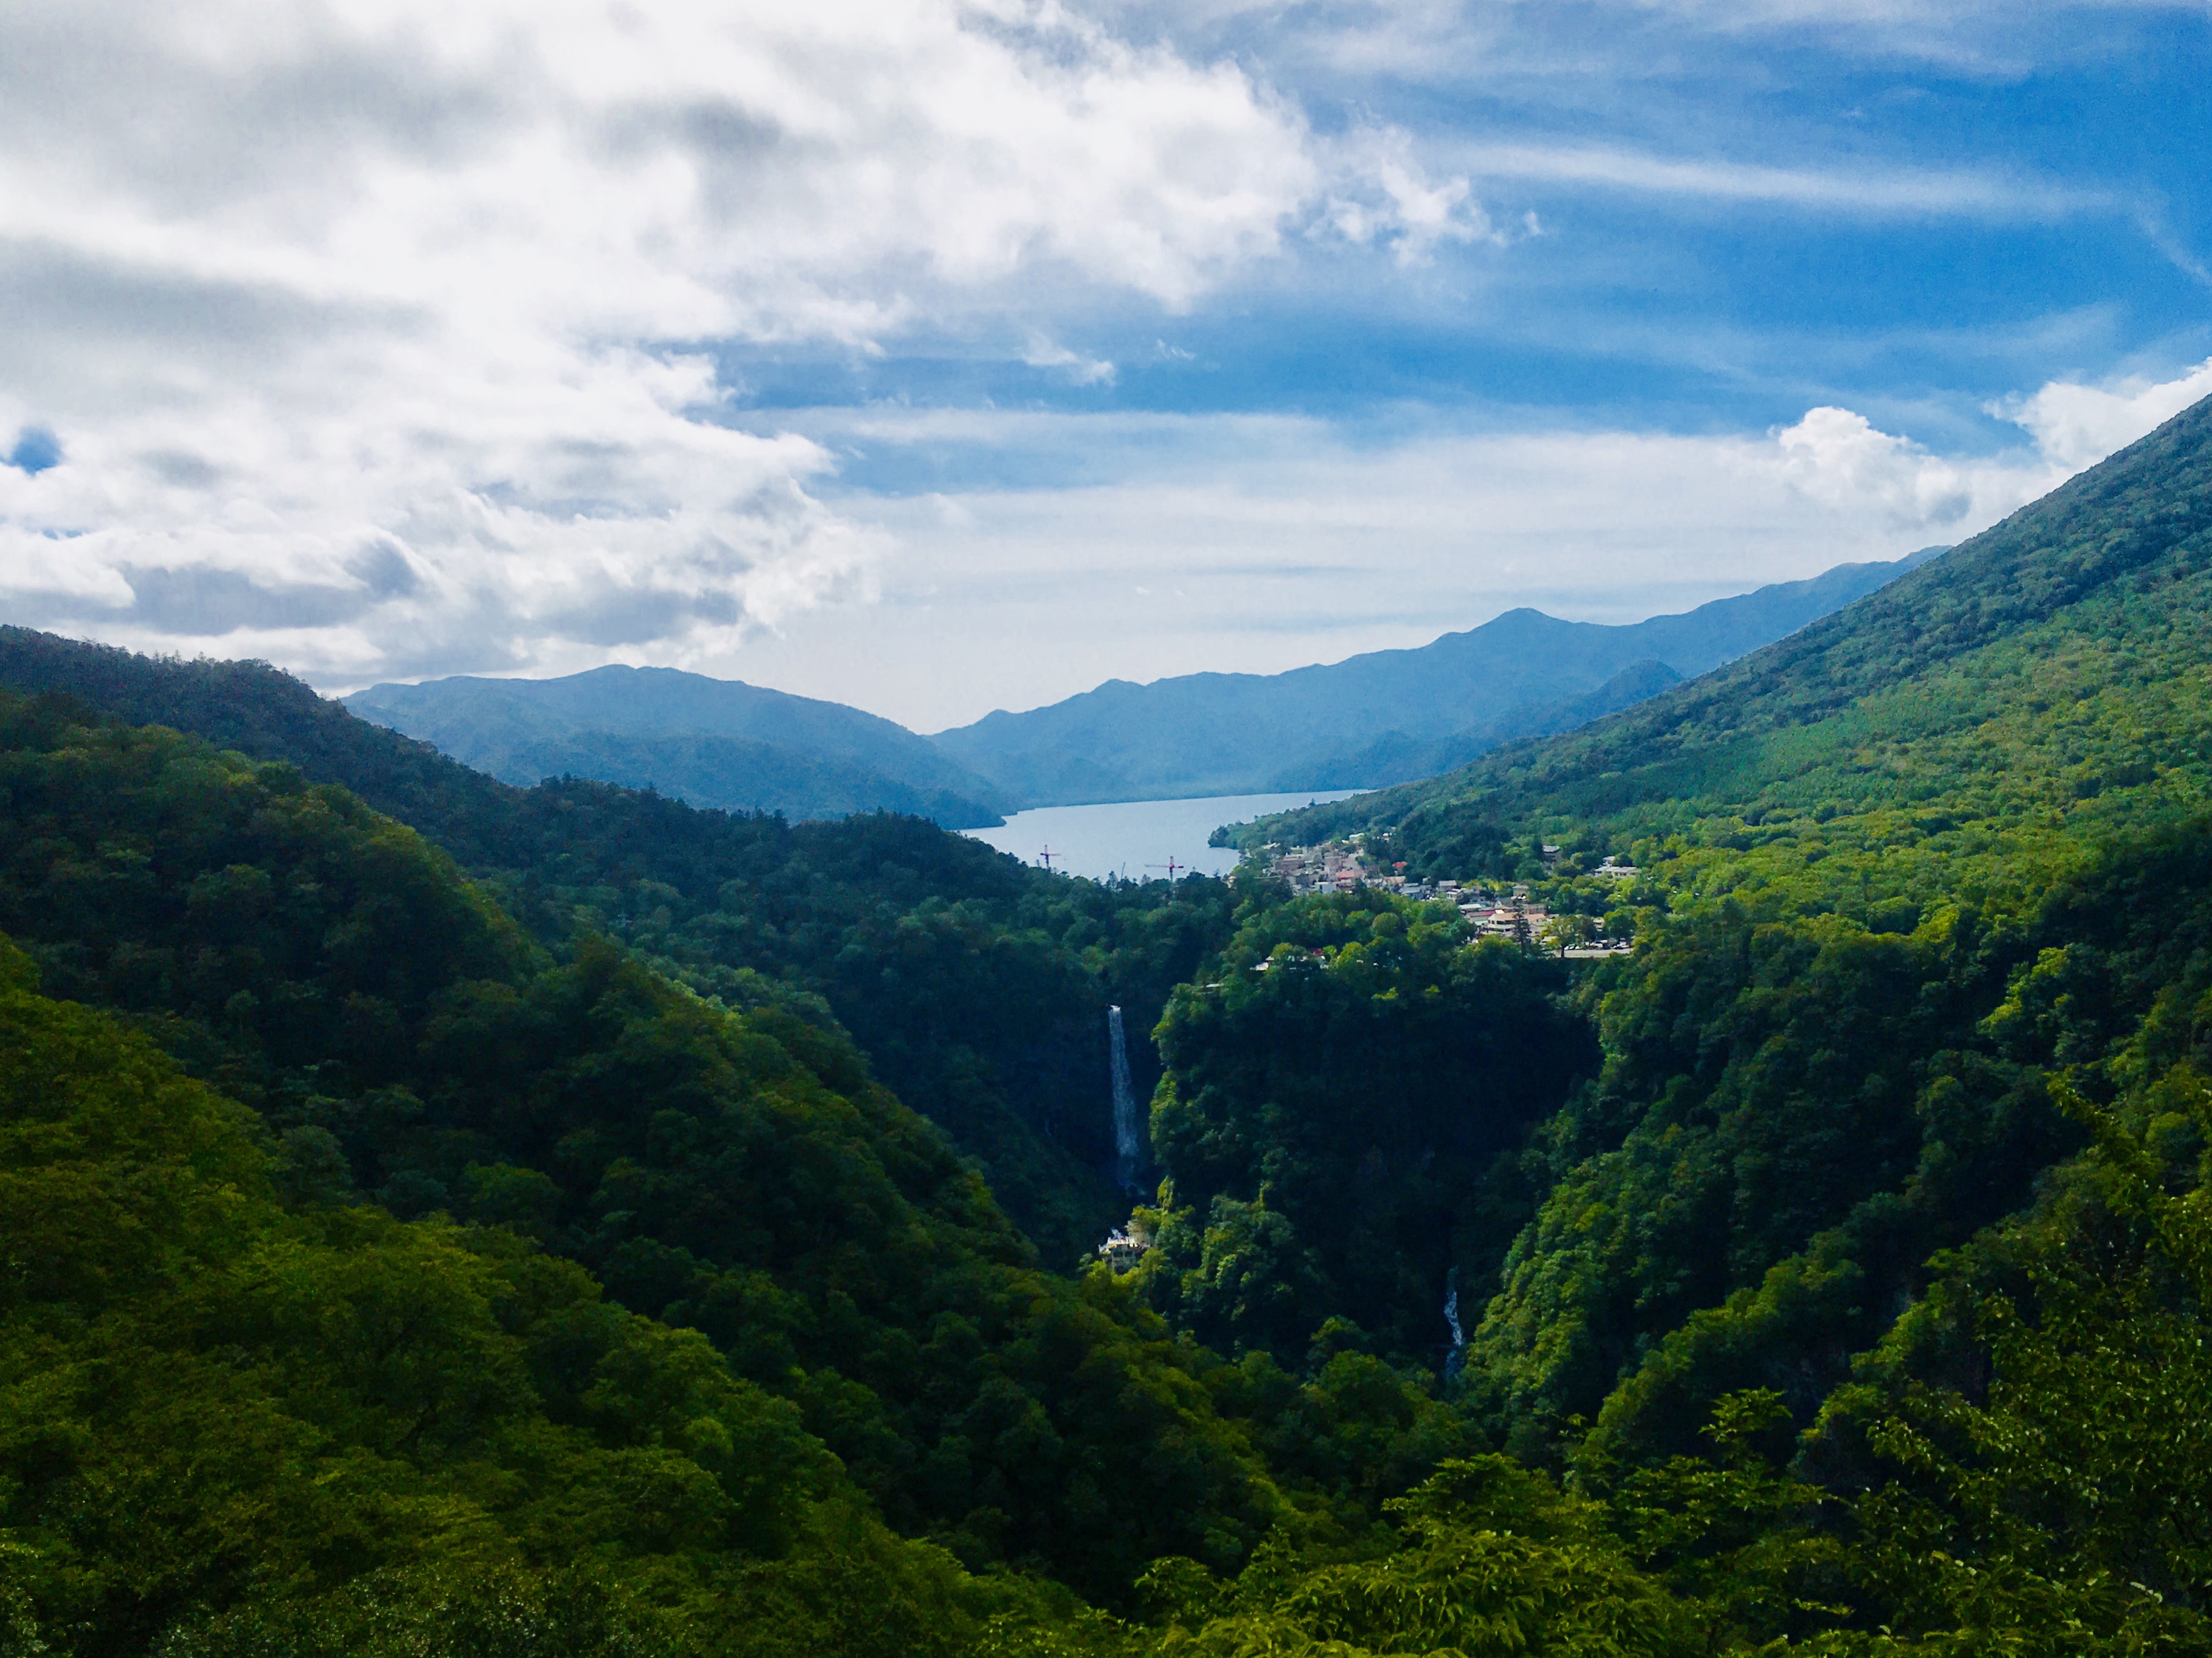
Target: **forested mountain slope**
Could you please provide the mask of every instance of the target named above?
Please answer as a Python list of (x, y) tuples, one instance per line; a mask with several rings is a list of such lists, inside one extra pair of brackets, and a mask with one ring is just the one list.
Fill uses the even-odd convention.
[[(1604, 1050), (1599, 1074), (1531, 1139), (1516, 1171), (1528, 1209), (1468, 1354), (1466, 1371), (1507, 1436), (1534, 1445), (1577, 1414), (1597, 1416), (1609, 1455), (1684, 1447), (1717, 1394), (1750, 1384), (1777, 1387), (1807, 1427), (1850, 1363), (1924, 1286), (1926, 1260), (2023, 1204), (2077, 1131), (2051, 1102), (2059, 1085), (2120, 1102), (2192, 1065), (2211, 873), (2204, 821), (2212, 778), (2212, 404), (2203, 404), (1943, 559), (1801, 635), (1581, 732), (1501, 752), (1452, 777), (1358, 804), (1369, 831), (1418, 869), (1534, 880), (1558, 908), (1581, 907), (1638, 936), (1635, 957), (1597, 970), (1582, 995)], [(1347, 813), (1321, 807), (1246, 832), (1297, 840), (1346, 828)], [(1605, 853), (1633, 859), (1643, 872), (1631, 887), (1581, 875)], [(1567, 853), (1548, 884), (1535, 847), (1546, 840)]]
[(1018, 1583), (983, 1584), (885, 1529), (793, 1405), (733, 1375), (703, 1338), (621, 1309), (584, 1271), (505, 1229), (395, 1220), (353, 1198), (343, 1169), (296, 1131), (274, 1145), (253, 1113), (188, 1078), (143, 1037), (102, 1013), (39, 996), (33, 963), (0, 938), (0, 1233), (13, 1267), (0, 1298), (0, 1640), (13, 1653), (544, 1652), (603, 1658), (669, 1648), (772, 1654), (954, 1652), (988, 1618), (1022, 1601)]
[(670, 669), (612, 665), (548, 681), (458, 677), (413, 684), (380, 684), (343, 699), (355, 714), (422, 740), (502, 780), (522, 786), (571, 775), (647, 788), (699, 805), (810, 819), (884, 810), (929, 817), (953, 829), (994, 825), (1002, 821), (994, 786), (897, 724), (846, 706)]
[[(1858, 611), (1637, 711), (1491, 758), (1365, 832), (1420, 869), (1498, 883), (1638, 940), (1632, 956), (1572, 963), (1473, 935), (1455, 908), (1373, 891), (1293, 898), (1258, 866), (1166, 896), (1043, 876), (910, 818), (789, 826), (586, 783), (515, 791), (289, 696), (279, 675), (12, 643), (118, 705), (143, 694), (268, 745), (248, 757), (52, 695), (1, 700), (0, 993), (0, 1651), (166, 1654), (941, 1653), (975, 1658), (1254, 1658), (1259, 1654), (2134, 1658), (2212, 1650), (2212, 407), (2201, 408)], [(1156, 1197), (1132, 1214), (1139, 1259), (1048, 1272), (970, 1161), (885, 1082), (985, 1127), (1015, 1177), (1104, 1110), (1103, 1054), (1055, 1073), (1123, 986), (1157, 987)], [(345, 768), (416, 811), (486, 878), (307, 767)]]
[[(1969, 816), (2036, 803), (2065, 807), (2103, 791), (2148, 786), (2161, 764), (2189, 775), (2198, 762), (2192, 671), (2201, 660), (2207, 531), (2212, 531), (2212, 405), (2199, 404), (2143, 440), (1930, 564), (1784, 640), (1579, 732), (1504, 749), (1462, 771), (1352, 802), (1270, 821), (1266, 837), (1300, 839), (1384, 823), (1414, 858), (1468, 857), (1488, 823), (1526, 832), (1544, 823), (1618, 835), (1698, 820), (1726, 805), (1759, 810), (1761, 798), (1874, 805), (1955, 795)], [(2061, 786), (2041, 776), (2033, 790), (2002, 780), (2024, 742), (2039, 763), (2075, 768)]]
[[(811, 995), (856, 1037), (878, 1078), (982, 1162), (994, 1189), (1055, 1268), (1071, 1265), (1122, 1212), (1114, 1169), (1106, 1006), (1122, 1004), (1133, 1034), (1148, 1029), (1175, 984), (1231, 932), (1229, 894), (1212, 881), (1121, 890), (1055, 879), (975, 841), (913, 819), (873, 815), (814, 824), (696, 809), (657, 795), (574, 780), (523, 790), (498, 782), (418, 742), (363, 720), (266, 664), (163, 661), (17, 629), (0, 629), (0, 688), (64, 694), (129, 724), (163, 723), (257, 758), (295, 763), (309, 782), (337, 784), (424, 835), (495, 889), (531, 932), (556, 944), (590, 930), (616, 936), (694, 987), (740, 1004)], [(1135, 1041), (1130, 1054), (1137, 1086), (1148, 1090), (1158, 1075), (1151, 1045)]]
[[(1387, 1067), (1419, 1036), (1418, 1005), (1446, 996), (1452, 917), (1371, 896), (1292, 901), (1250, 926), (1170, 1004), (1153, 1127), (1166, 1174), (1139, 1280), (1167, 1317), (1234, 1349), (1364, 1348), (1445, 1362), (1451, 1397), (1524, 1461), (1563, 1468), (1580, 1491), (1712, 1551), (1719, 1536), (1685, 1520), (1686, 1478), (1723, 1513), (1763, 1513), (1696, 1568), (1816, 1652), (2203, 1652), (2209, 1642), (2203, 1496), (2212, 1444), (2182, 1398), (2201, 1382), (2212, 1290), (2202, 1273), (2212, 1087), (2212, 404), (2204, 404), (1906, 581), (1778, 646), (1586, 731), (1503, 751), (1447, 780), (1255, 825), (1249, 839), (1306, 842), (1354, 829), (1426, 873), (1528, 883), (1535, 898), (1637, 937), (1635, 955), (1583, 968), (1571, 999), (1595, 1029), (1597, 1067), (1477, 1176), (1424, 1177), (1468, 1150), (1469, 1117), (1426, 1114)], [(1475, 1125), (1510, 1126), (1492, 1082), (1530, 1072), (1497, 1048), (1449, 1055)], [(1331, 1086), (1302, 1093), (1298, 1042), (1345, 1057)], [(1801, 1486), (1729, 1485), (1714, 1458), (1753, 1477), (1786, 1463)], [(1551, 971), (1492, 941), (1497, 974)], [(1445, 1293), (1455, 1284), (1465, 1341), (1446, 1351)], [(1603, 854), (1634, 859), (1631, 882), (1594, 873)]]
[[(115, 1011), (264, 1122), (296, 1170), (342, 1201), (358, 1193), (404, 1218), (438, 1212), (506, 1225), (591, 1268), (623, 1304), (712, 1336), (737, 1374), (789, 1400), (896, 1526), (945, 1537), (977, 1563), (1015, 1556), (1111, 1595), (1153, 1552), (1243, 1553), (1279, 1499), (1192, 1371), (1203, 1367), (1119, 1295), (1048, 1273), (953, 1147), (878, 1084), (844, 1033), (769, 995), (743, 1012), (701, 1000), (611, 945), (585, 938), (564, 962), (549, 959), (490, 900), (414, 834), (281, 763), (251, 764), (162, 731), (85, 727), (54, 704), (0, 703), (0, 923), (37, 963), (47, 993)], [(1164, 1488), (1177, 1500), (1143, 1535), (1092, 1524), (1094, 1514), (1151, 1503)]]
[(1417, 649), (1374, 653), (1273, 676), (1203, 673), (1139, 685), (1116, 681), (1042, 709), (999, 714), (932, 739), (955, 758), (994, 781), (1019, 805), (1227, 794), (1286, 789), (1371, 786), (1432, 774), (1513, 738), (1567, 729), (1774, 640), (1894, 579), (1941, 549), (1928, 549), (1898, 562), (1840, 566), (1809, 580), (1774, 585), (1688, 611), (1621, 627), (1568, 623), (1523, 608)]

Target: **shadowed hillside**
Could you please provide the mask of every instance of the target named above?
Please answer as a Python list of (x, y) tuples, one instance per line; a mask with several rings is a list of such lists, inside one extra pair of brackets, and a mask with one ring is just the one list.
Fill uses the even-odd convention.
[(411, 685), (381, 684), (343, 699), (356, 714), (421, 739), (507, 782), (526, 786), (549, 777), (574, 775), (658, 791), (697, 805), (813, 818), (881, 810), (929, 817), (952, 828), (988, 827), (1002, 822), (993, 786), (896, 723), (838, 704), (669, 669), (609, 666), (550, 681), (456, 677)]

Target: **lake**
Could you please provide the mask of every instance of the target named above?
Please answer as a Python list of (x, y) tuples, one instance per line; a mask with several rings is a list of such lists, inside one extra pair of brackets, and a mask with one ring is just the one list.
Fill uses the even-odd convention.
[(1164, 878), (1171, 858), (1179, 877), (1185, 870), (1220, 876), (1234, 869), (1240, 857), (1234, 848), (1210, 848), (1206, 842), (1215, 828), (1267, 814), (1347, 798), (1358, 791), (1337, 790), (1036, 808), (1013, 815), (1003, 827), (962, 831), (1034, 865), (1048, 847), (1054, 869), (1099, 879), (1118, 875), (1134, 880)]

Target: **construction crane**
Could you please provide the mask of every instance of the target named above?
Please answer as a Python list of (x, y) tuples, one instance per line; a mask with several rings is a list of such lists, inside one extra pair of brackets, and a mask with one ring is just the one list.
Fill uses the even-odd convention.
[(1158, 864), (1149, 864), (1145, 866), (1149, 869), (1164, 869), (1167, 871), (1170, 884), (1174, 883), (1178, 870), (1188, 872), (1189, 866), (1177, 861), (1171, 857), (1164, 865)]
[(1048, 847), (1042, 850), (1039, 855), (1039, 861), (1049, 872), (1053, 859), (1056, 855), (1064, 858), (1066, 854), (1056, 854)]

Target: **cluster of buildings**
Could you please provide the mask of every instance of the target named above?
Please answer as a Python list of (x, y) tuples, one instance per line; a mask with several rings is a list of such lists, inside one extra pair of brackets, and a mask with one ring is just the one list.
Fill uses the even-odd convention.
[(1362, 849), (1333, 841), (1326, 846), (1294, 847), (1274, 859), (1269, 866), (1273, 873), (1285, 881), (1296, 896), (1329, 891), (1348, 891), (1370, 884), (1403, 892), (1407, 884), (1402, 874), (1402, 863), (1386, 869), (1369, 859)]
[[(1289, 848), (1272, 859), (1268, 867), (1297, 895), (1374, 887), (1416, 900), (1441, 900), (1452, 902), (1480, 935), (1508, 938), (1529, 945), (1541, 942), (1554, 919), (1546, 907), (1530, 902), (1528, 885), (1517, 884), (1504, 892), (1448, 879), (1428, 883), (1406, 878), (1404, 863), (1384, 865), (1356, 842)], [(1625, 941), (1595, 940), (1567, 944), (1560, 953), (1571, 958), (1596, 957), (1628, 952), (1633, 946)], [(1592, 874), (1609, 881), (1632, 881), (1641, 872), (1610, 856)], [(1561, 848), (1545, 844), (1540, 850), (1547, 871), (1557, 867)]]

